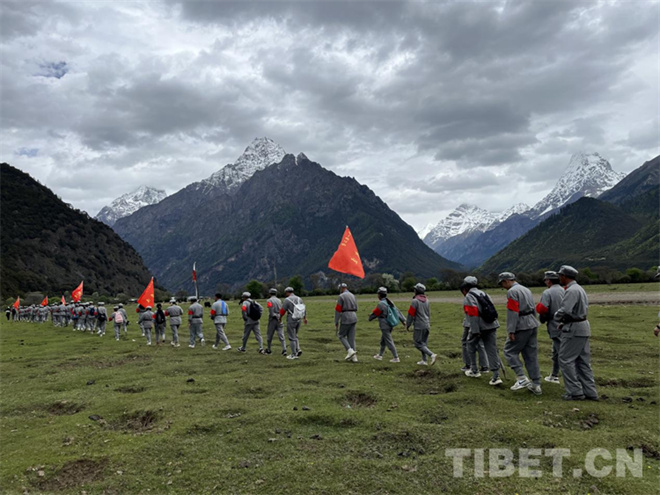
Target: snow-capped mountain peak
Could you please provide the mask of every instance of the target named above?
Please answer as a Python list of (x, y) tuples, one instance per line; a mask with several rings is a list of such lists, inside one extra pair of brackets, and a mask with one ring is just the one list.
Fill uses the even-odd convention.
[(445, 240), (451, 237), (479, 229), (484, 230), (497, 219), (497, 215), (476, 206), (464, 203), (460, 205), (428, 232), (424, 239), (427, 244), (432, 245)]
[(247, 147), (242, 155), (238, 158), (234, 164), (229, 164), (213, 174), (206, 179), (196, 184), (198, 189), (205, 191), (209, 189), (223, 186), (230, 190), (234, 189), (251, 177), (257, 170), (262, 170), (268, 166), (280, 162), (286, 154), (285, 150), (271, 139), (265, 137), (263, 138), (257, 138)]
[(112, 227), (118, 219), (129, 215), (141, 208), (145, 206), (155, 204), (165, 199), (167, 195), (165, 191), (143, 185), (131, 192), (125, 194), (116, 199), (110, 204), (101, 209), (95, 218)]
[(498, 219), (500, 223), (504, 221), (515, 214), (523, 214), (527, 212), (531, 207), (524, 203), (518, 203), (509, 208), (500, 214)]
[(608, 161), (597, 153), (588, 154), (581, 152), (573, 155), (565, 172), (560, 178), (551, 192), (546, 196), (530, 210), (530, 217), (537, 218), (568, 204), (584, 196), (591, 197), (596, 197), (616, 184), (625, 177), (625, 174), (614, 171)]

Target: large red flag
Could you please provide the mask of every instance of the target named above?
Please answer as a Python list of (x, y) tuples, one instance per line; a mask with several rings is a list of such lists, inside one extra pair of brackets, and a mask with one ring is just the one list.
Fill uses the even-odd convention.
[(66, 301), (64, 296), (62, 294), (61, 299), (61, 303), (65, 305), (66, 305)]
[(44, 300), (42, 301), (41, 306), (47, 306), (48, 304), (48, 296), (45, 296)]
[(83, 282), (81, 281), (80, 285), (73, 291), (71, 295), (71, 299), (75, 302), (79, 302), (81, 300), (83, 293)]
[(20, 297), (17, 297), (17, 299), (13, 305), (13, 307), (17, 310), (19, 309), (20, 305)]
[(342, 239), (336, 251), (330, 261), (328, 267), (339, 272), (353, 275), (360, 278), (364, 278), (364, 269), (355, 243), (351, 231), (347, 225)]
[(139, 297), (137, 302), (144, 307), (150, 306), (153, 307), (154, 301), (154, 287), (153, 276), (149, 283), (144, 291), (140, 297)]

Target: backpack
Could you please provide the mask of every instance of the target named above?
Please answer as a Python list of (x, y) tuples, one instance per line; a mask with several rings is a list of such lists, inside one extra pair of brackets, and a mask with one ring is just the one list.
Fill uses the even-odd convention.
[(392, 327), (397, 326), (400, 322), (399, 316), (399, 312), (395, 305), (388, 300), (387, 302), (388, 306), (388, 313), (386, 318), (386, 322)]
[(161, 324), (166, 322), (166, 320), (164, 312), (161, 310), (157, 310), (155, 319), (156, 323)]
[(120, 311), (116, 311), (114, 317), (114, 322), (117, 323), (123, 323), (123, 316), (121, 312)]
[(490, 299), (485, 294), (473, 293), (477, 300), (481, 308), (480, 317), (487, 323), (493, 323), (498, 317), (498, 313), (495, 307)]
[(93, 307), (89, 309), (88, 316), (92, 317), (95, 316), (95, 311)]
[(304, 318), (306, 313), (306, 307), (305, 305), (299, 297), (298, 299), (298, 303), (294, 304), (293, 310), (292, 313), (292, 319), (296, 320), (300, 320)]
[(251, 319), (255, 321), (259, 320), (261, 317), (263, 312), (263, 308), (260, 304), (255, 301), (250, 301), (249, 310), (247, 316)]

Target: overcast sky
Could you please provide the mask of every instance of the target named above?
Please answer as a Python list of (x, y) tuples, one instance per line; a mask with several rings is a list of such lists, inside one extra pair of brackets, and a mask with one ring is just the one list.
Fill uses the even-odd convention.
[(416, 229), (439, 220), (460, 203), (469, 202), (497, 212), (521, 201), (531, 205), (549, 192), (575, 151), (600, 152), (617, 171), (628, 172), (659, 153), (659, 3), (655, 1), (526, 1), (438, 2), (353, 1), (185, 2), (170, 0), (144, 2), (1, 0), (1, 159), (31, 174), (72, 205), (93, 214), (120, 195), (145, 183), (172, 193), (234, 161), (255, 137), (269, 136), (291, 153), (303, 152), (313, 161), (369, 186)]

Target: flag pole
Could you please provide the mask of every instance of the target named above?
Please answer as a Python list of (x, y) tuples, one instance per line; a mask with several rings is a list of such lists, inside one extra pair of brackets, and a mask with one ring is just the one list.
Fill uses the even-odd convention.
[(199, 297), (197, 280), (196, 267), (196, 262), (194, 262), (193, 267), (193, 280), (195, 288), (195, 296), (198, 301), (199, 301)]

